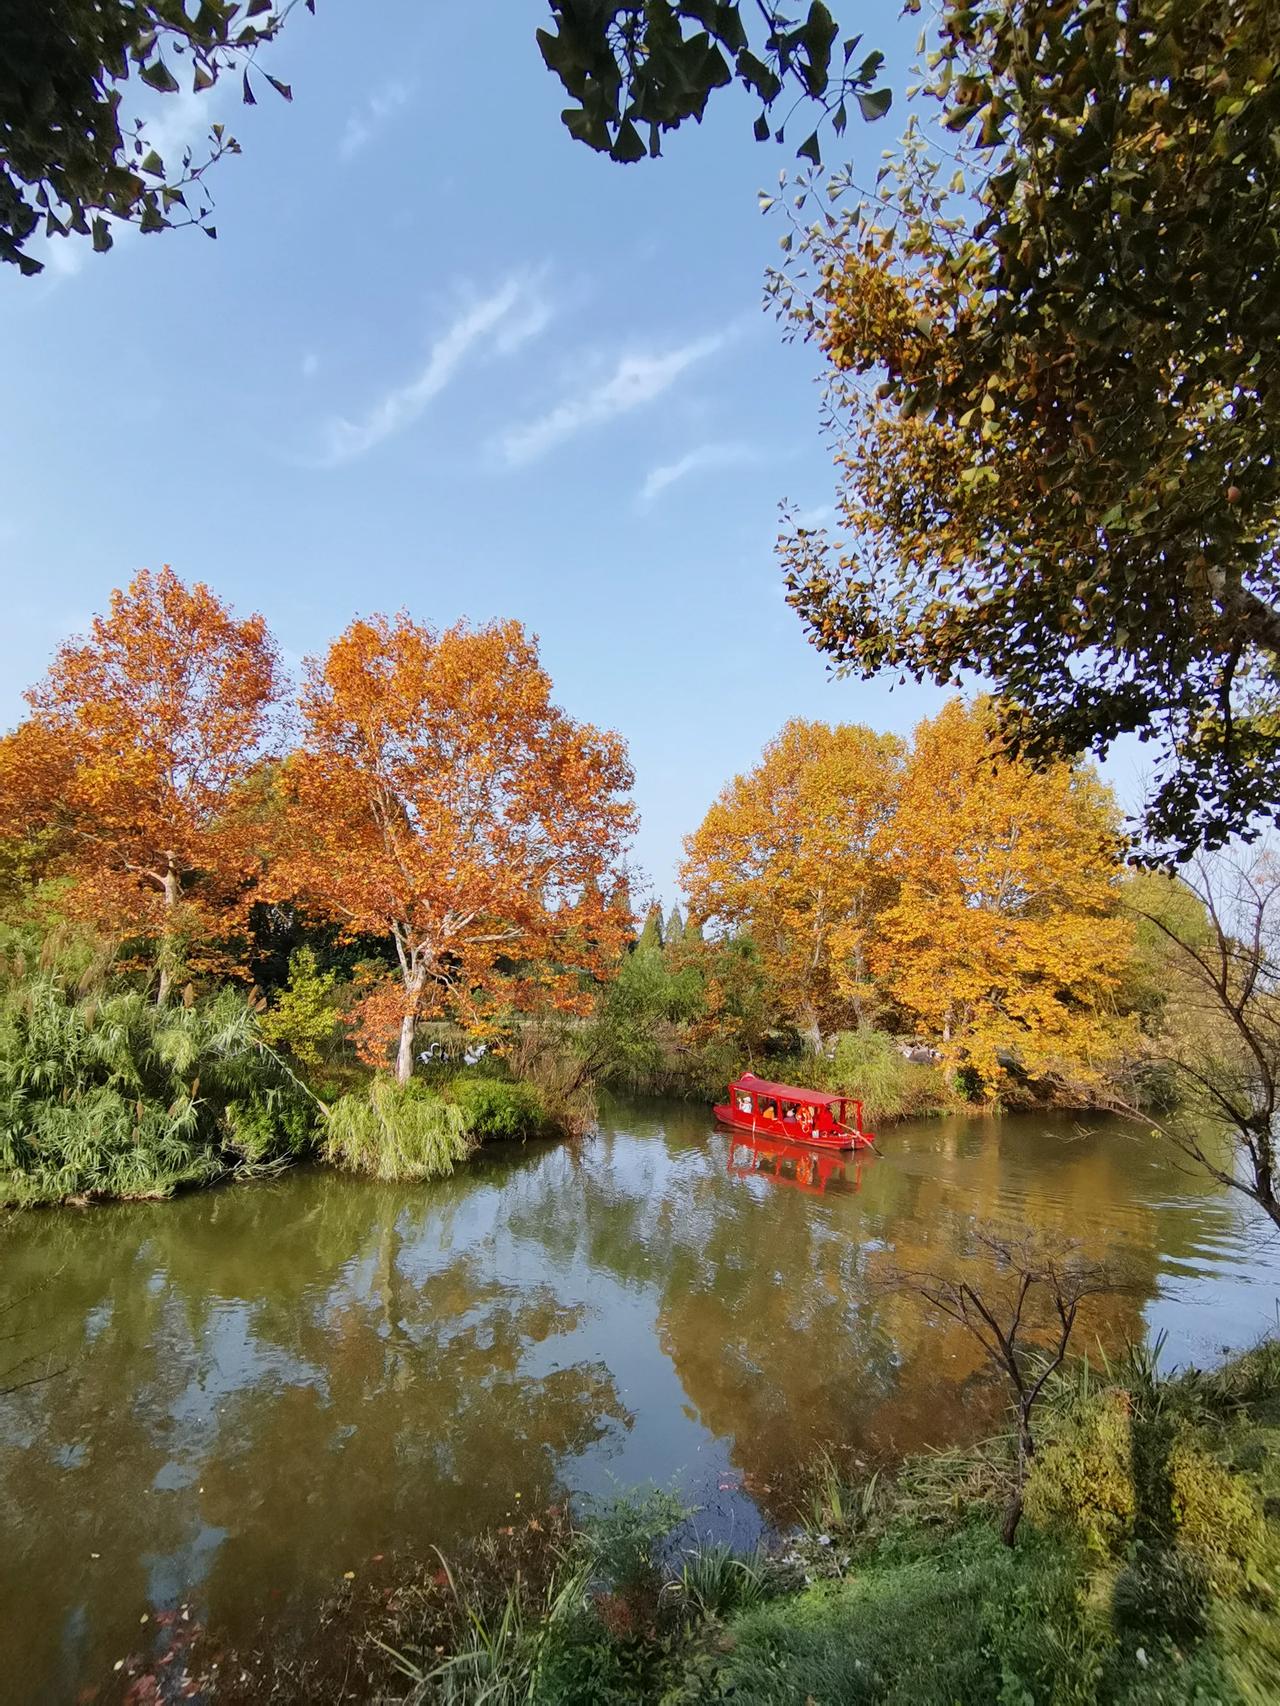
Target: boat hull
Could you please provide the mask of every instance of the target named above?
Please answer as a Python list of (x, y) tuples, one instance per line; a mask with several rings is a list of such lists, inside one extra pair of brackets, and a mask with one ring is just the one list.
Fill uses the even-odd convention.
[(874, 1147), (871, 1134), (844, 1131), (821, 1134), (814, 1132), (805, 1135), (795, 1121), (764, 1120), (755, 1114), (743, 1114), (730, 1104), (720, 1104), (713, 1107), (714, 1115), (721, 1124), (735, 1131), (814, 1149), (848, 1152)]

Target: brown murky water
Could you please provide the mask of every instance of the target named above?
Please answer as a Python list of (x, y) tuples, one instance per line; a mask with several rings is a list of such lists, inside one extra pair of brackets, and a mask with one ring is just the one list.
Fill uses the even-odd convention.
[(828, 1440), (887, 1454), (954, 1440), (990, 1426), (995, 1398), (970, 1342), (916, 1299), (875, 1288), (888, 1264), (939, 1266), (958, 1258), (975, 1217), (1082, 1239), (1089, 1254), (1122, 1264), (1131, 1288), (1097, 1308), (1087, 1330), (1113, 1344), (1146, 1330), (1167, 1332), (1169, 1360), (1208, 1360), (1276, 1324), (1280, 1245), (1222, 1192), (1116, 1128), (1085, 1132), (1067, 1118), (949, 1121), (894, 1128), (881, 1157), (829, 1171), (736, 1148), (700, 1111), (678, 1106), (616, 1104), (586, 1144), (491, 1151), (443, 1185), (393, 1188), (311, 1170), (160, 1204), (29, 1214), (0, 1225), (4, 1295), (24, 1300), (4, 1318), (0, 1367), (32, 1351), (66, 1372), (0, 1401), (0, 1700), (70, 1702), (128, 1652), (148, 1652), (181, 1606), (235, 1639), (325, 1593), (377, 1556), (441, 1545), (568, 1491), (594, 1493), (649, 1480), (686, 1488), (719, 1531), (748, 1542), (781, 1509), (781, 1486)]

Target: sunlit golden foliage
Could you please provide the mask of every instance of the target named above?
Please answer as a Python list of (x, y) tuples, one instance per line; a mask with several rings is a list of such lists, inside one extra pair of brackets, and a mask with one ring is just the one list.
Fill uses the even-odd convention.
[(989, 1088), (998, 1085), (1012, 1054), (1025, 1069), (1095, 1077), (1116, 1050), (1119, 1034), (1113, 1005), (1132, 952), (1133, 926), (1118, 910), (1121, 845), (1115, 799), (1091, 772), (1060, 763), (1042, 772), (999, 758), (993, 746), (993, 713), (986, 700), (968, 708), (957, 699), (917, 728), (888, 850), (898, 886), (896, 898), (880, 919), (872, 955), (873, 969), (911, 1024), (939, 1043), (948, 1059), (972, 1065)]
[(893, 817), (905, 754), (901, 740), (850, 724), (837, 727), (795, 719), (767, 747), (759, 765), (727, 786), (696, 832), (686, 839), (681, 881), (689, 897), (691, 918), (750, 934), (781, 1017), (816, 1035), (870, 1010), (875, 998), (867, 977), (867, 954), (875, 919), (891, 892), (883, 833)]

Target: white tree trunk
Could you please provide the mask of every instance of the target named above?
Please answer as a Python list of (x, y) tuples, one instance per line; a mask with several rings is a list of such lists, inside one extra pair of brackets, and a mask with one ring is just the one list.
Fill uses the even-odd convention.
[(416, 966), (405, 974), (405, 1010), (401, 1023), (396, 1063), (396, 1081), (402, 1085), (408, 1082), (412, 1074), (414, 1053), (413, 1048), (417, 1024), (421, 1009), (422, 992), (425, 984), (425, 969), (420, 966)]
[(416, 1014), (407, 1011), (402, 1019), (396, 1064), (396, 1074), (397, 1082), (402, 1085), (409, 1081), (413, 1068), (413, 1046), (416, 1027)]
[(157, 992), (157, 1004), (162, 1006), (167, 1003), (173, 978), (175, 947), (173, 924), (172, 919), (180, 898), (180, 880), (176, 865), (176, 855), (171, 852), (166, 854), (166, 865), (163, 878), (164, 910), (165, 914), (161, 937), (159, 957), (159, 978)]

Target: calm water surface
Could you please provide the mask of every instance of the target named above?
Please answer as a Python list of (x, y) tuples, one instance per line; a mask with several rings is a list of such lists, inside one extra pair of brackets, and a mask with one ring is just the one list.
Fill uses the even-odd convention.
[[(48, 1353), (65, 1374), (0, 1402), (0, 1700), (69, 1701), (128, 1652), (148, 1651), (158, 1615), (182, 1606), (234, 1639), (246, 1638), (264, 1614), (284, 1616), (391, 1554), (449, 1545), (481, 1525), (507, 1523), (568, 1491), (594, 1494), (650, 1479), (684, 1486), (720, 1532), (750, 1542), (764, 1520), (784, 1520), (787, 1479), (828, 1440), (877, 1456), (955, 1440), (989, 1427), (996, 1401), (971, 1343), (916, 1299), (875, 1289), (888, 1265), (941, 1267), (959, 1257), (973, 1217), (1082, 1239), (1089, 1255), (1123, 1264), (1133, 1289), (1098, 1306), (1087, 1331), (1113, 1343), (1148, 1329), (1168, 1332), (1168, 1358), (1203, 1361), (1251, 1341), (1276, 1321), (1280, 1244), (1233, 1202), (1144, 1141), (1054, 1117), (939, 1122), (894, 1128), (881, 1156), (822, 1177), (771, 1176), (696, 1109), (616, 1105), (585, 1144), (491, 1151), (445, 1184), (395, 1188), (313, 1171), (157, 1204), (31, 1214), (0, 1224), (4, 1294), (20, 1297), (21, 1350)], [(17, 1353), (0, 1341), (0, 1369)]]

